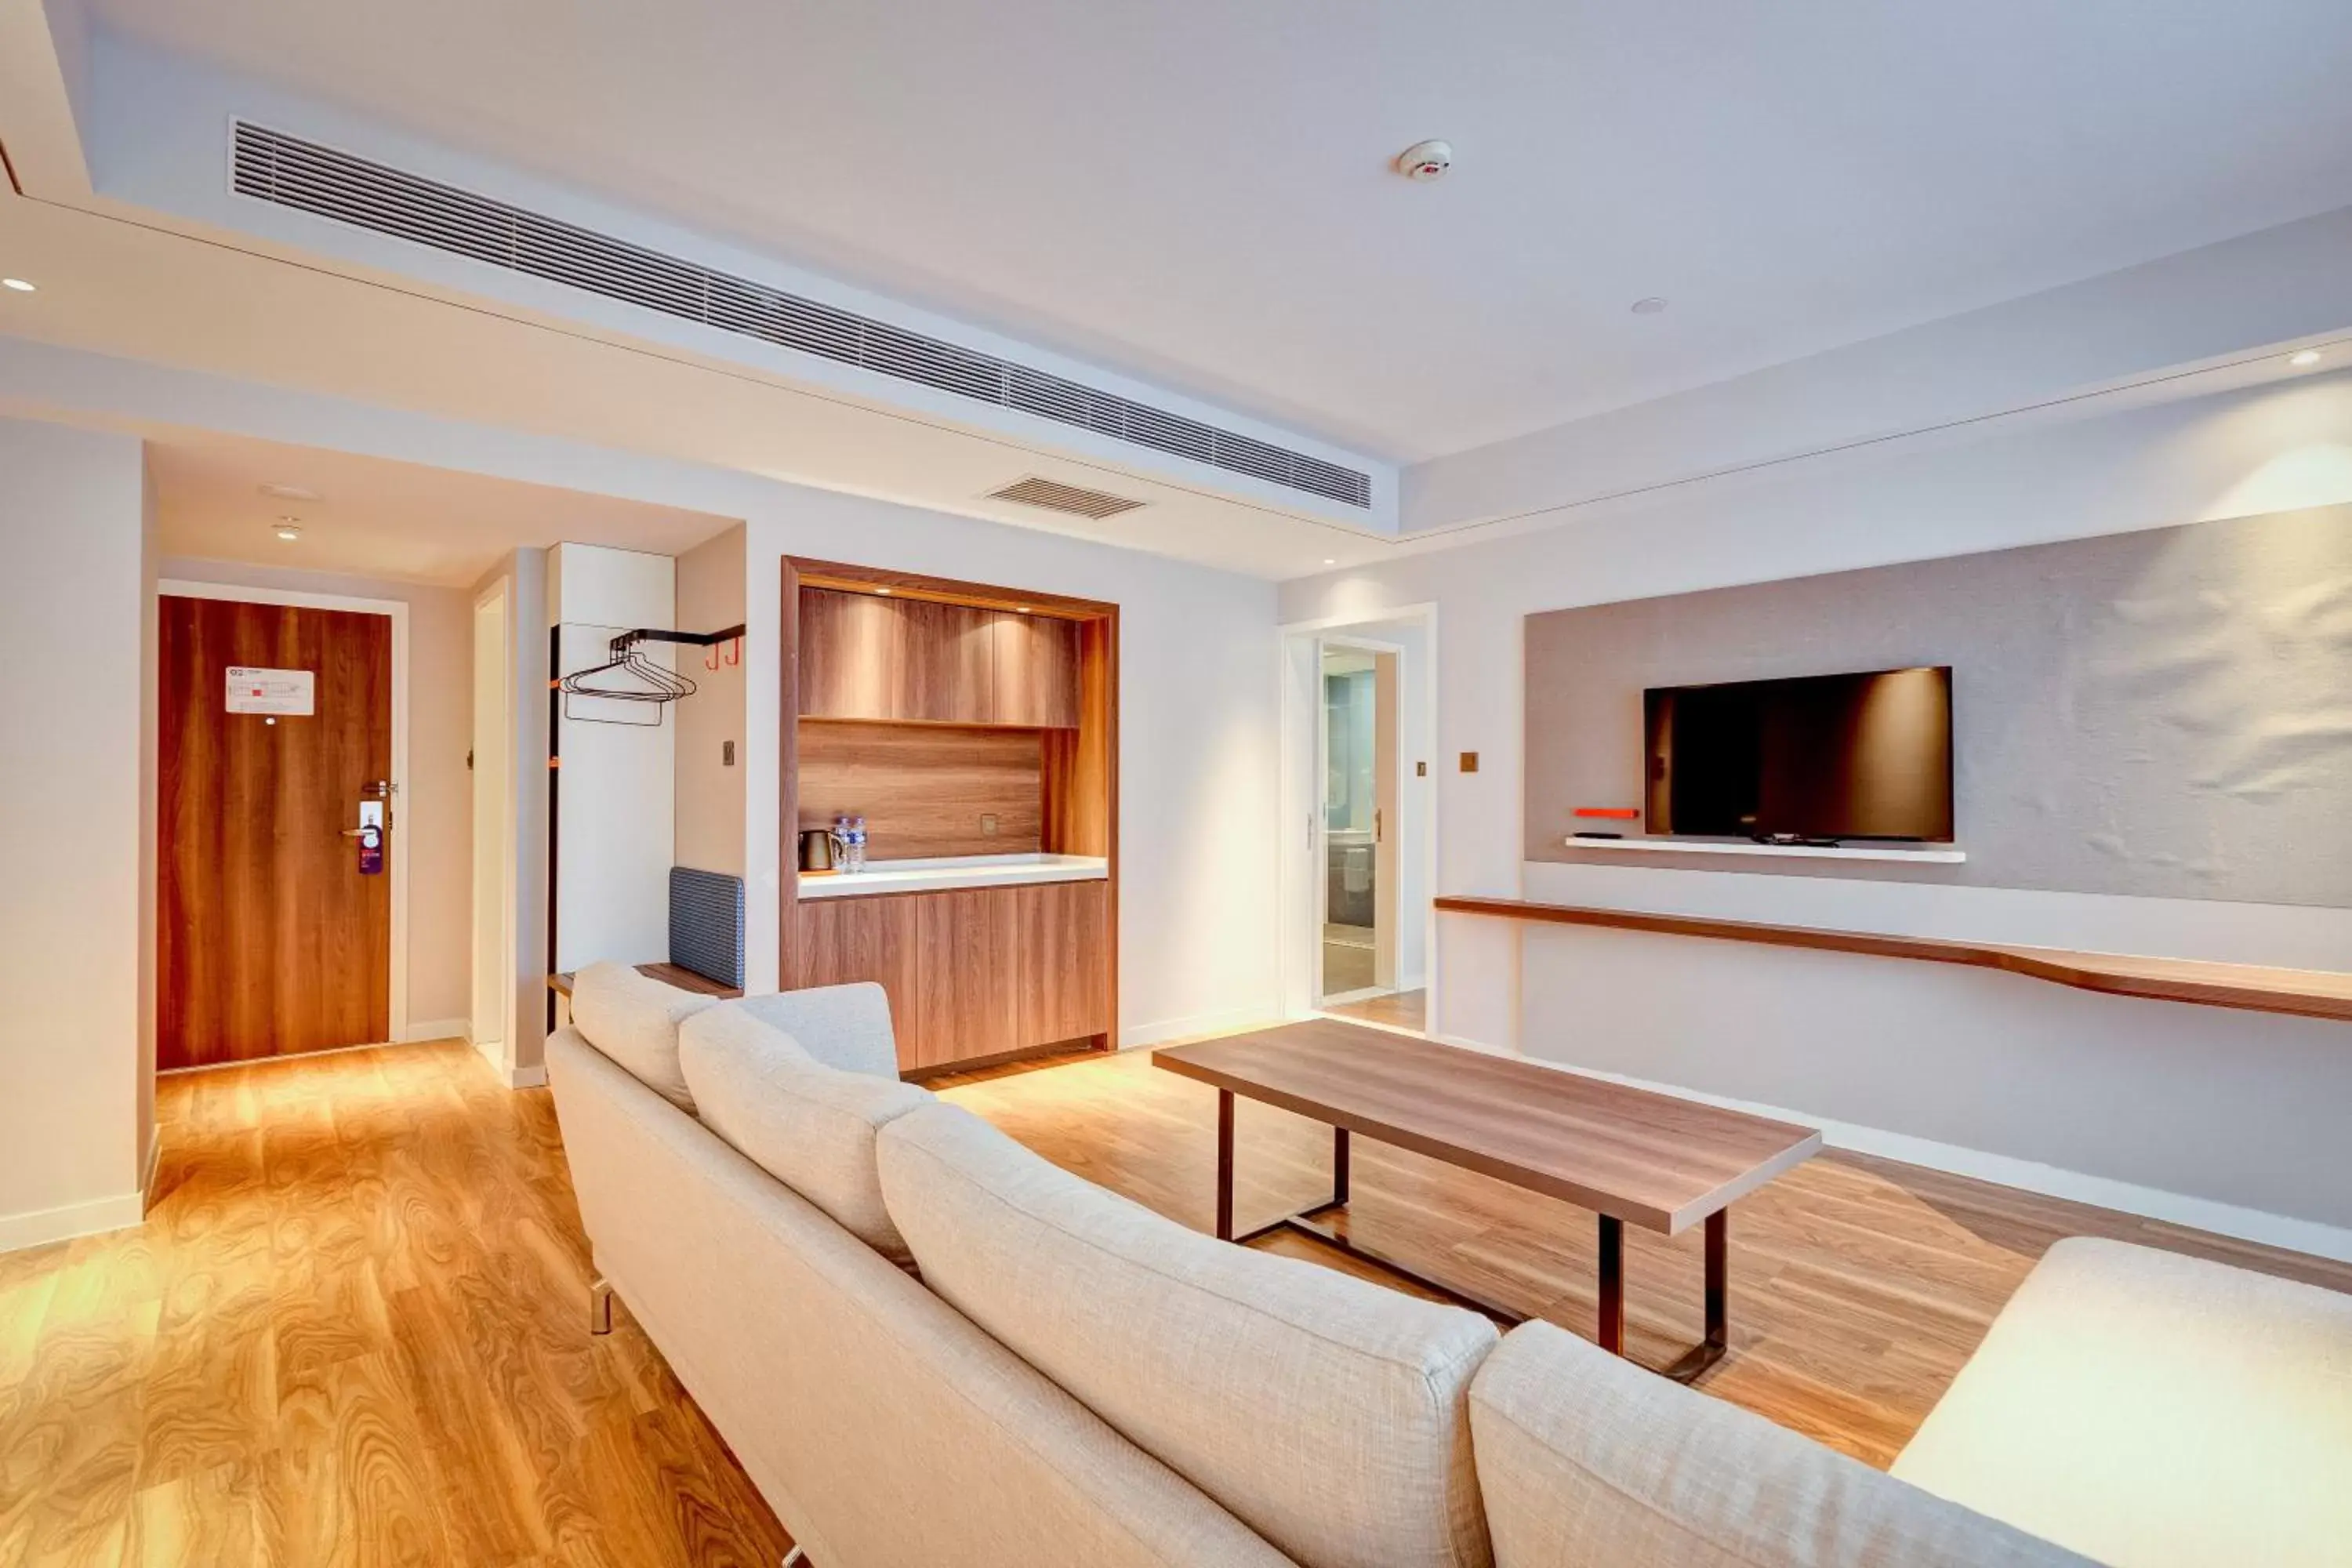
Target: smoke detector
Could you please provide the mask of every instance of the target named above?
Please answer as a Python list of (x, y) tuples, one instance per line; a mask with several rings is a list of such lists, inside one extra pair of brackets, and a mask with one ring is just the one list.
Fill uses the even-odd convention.
[(1449, 171), (1454, 155), (1448, 142), (1433, 139), (1416, 143), (1399, 154), (1393, 163), (1397, 171), (1415, 182), (1426, 182), (1440, 179)]

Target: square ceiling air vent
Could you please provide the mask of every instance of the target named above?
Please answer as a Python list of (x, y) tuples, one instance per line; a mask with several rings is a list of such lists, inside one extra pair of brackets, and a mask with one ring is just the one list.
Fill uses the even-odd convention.
[(1030, 476), (989, 493), (990, 498), (1055, 511), (1102, 520), (1139, 509), (1147, 503), (1136, 500)]

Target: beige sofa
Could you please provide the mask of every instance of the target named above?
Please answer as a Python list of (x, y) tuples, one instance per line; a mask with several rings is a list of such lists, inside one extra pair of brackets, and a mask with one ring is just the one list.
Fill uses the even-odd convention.
[[(1537, 1322), (1499, 1337), (1488, 1321), (1300, 1262), (1217, 1243), (1057, 1169), (963, 1110), (900, 1082), (880, 989), (852, 986), (711, 1005), (609, 965), (577, 979), (572, 1026), (550, 1038), (547, 1059), (574, 1182), (598, 1265), (818, 1568), (1301, 1563), (1312, 1568), (1643, 1568), (1651, 1564), (2020, 1564), (2345, 1562), (2352, 1519), (2321, 1474), (2352, 1456), (2351, 1298), (2109, 1243), (2055, 1247), (1891, 1477)], [(2285, 1341), (2311, 1387), (2293, 1397), (2273, 1358), (2248, 1350), (2221, 1368), (2225, 1393), (2182, 1346), (2210, 1308), (2297, 1326)], [(2068, 1325), (2090, 1279), (2172, 1304), (2105, 1357)], [(2178, 1437), (2181, 1404), (2279, 1453), (2284, 1469), (2214, 1458)], [(2126, 1415), (2069, 1417), (2052, 1405), (2097, 1405), (2106, 1377), (2141, 1389)], [(2294, 1510), (2293, 1525), (2230, 1517), (2250, 1502)], [(2106, 1464), (2074, 1443), (2116, 1445), (2128, 1462)]]

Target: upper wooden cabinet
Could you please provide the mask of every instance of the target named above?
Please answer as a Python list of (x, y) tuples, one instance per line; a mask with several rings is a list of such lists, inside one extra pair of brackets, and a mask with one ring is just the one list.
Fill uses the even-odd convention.
[(917, 599), (804, 587), (799, 614), (800, 716), (810, 718), (1032, 727), (1075, 727), (1078, 722), (1077, 635), (1075, 622)]
[(992, 709), (996, 723), (1045, 728), (1076, 728), (1080, 722), (1078, 626), (1075, 622), (1056, 617), (997, 612), (992, 628), (994, 681)]

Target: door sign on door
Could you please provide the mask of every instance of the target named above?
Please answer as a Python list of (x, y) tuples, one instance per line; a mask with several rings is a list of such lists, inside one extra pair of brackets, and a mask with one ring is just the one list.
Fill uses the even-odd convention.
[(359, 809), (361, 825), (357, 832), (359, 846), (359, 872), (363, 875), (380, 875), (383, 868), (384, 806), (381, 800), (361, 801)]
[(226, 710), (233, 713), (308, 716), (314, 715), (314, 671), (233, 666), (226, 668)]

